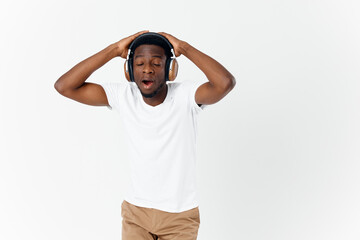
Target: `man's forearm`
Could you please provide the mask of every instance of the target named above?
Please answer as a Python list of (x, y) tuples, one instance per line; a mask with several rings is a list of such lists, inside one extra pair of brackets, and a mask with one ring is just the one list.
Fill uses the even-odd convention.
[(112, 44), (107, 47), (99, 52), (84, 60), (76, 65), (67, 72), (60, 77), (55, 83), (55, 88), (59, 91), (65, 91), (71, 89), (75, 89), (83, 85), (87, 78), (95, 71), (113, 58), (118, 56), (118, 50), (116, 44)]
[(233, 87), (235, 84), (235, 79), (232, 74), (219, 63), (215, 60), (209, 56), (196, 49), (186, 42), (181, 43), (181, 53), (189, 59), (205, 74), (208, 79), (213, 85), (218, 87), (225, 88)]

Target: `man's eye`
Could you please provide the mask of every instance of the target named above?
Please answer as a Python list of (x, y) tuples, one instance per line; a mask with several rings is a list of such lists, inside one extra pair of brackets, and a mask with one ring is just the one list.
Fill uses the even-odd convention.
[(142, 63), (137, 63), (136, 66), (142, 66), (144, 64)]
[(160, 66), (162, 64), (158, 64), (154, 63), (155, 66)]

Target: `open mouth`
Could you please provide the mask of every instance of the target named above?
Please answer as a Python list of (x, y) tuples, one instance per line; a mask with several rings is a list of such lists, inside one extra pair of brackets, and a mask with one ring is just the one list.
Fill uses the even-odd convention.
[(145, 89), (148, 89), (153, 85), (154, 81), (150, 80), (143, 80), (142, 82)]

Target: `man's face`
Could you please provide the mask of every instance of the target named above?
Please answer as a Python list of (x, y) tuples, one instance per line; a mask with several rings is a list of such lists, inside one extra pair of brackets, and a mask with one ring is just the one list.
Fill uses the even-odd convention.
[(155, 45), (149, 45), (141, 45), (135, 49), (133, 61), (133, 66), (134, 80), (139, 88), (143, 96), (147, 98), (150, 98), (154, 96), (164, 87), (166, 87), (165, 72), (166, 57), (164, 49), (162, 47)]

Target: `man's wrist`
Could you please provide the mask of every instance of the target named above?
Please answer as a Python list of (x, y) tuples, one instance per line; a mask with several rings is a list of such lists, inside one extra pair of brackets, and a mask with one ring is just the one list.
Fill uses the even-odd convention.
[(120, 50), (117, 44), (113, 43), (114, 44), (111, 44), (107, 47), (113, 58), (116, 57), (120, 56), (121, 54)]
[(184, 41), (181, 41), (181, 43), (179, 47), (180, 53), (184, 55), (186, 55), (186, 54), (191, 46), (191, 45)]

